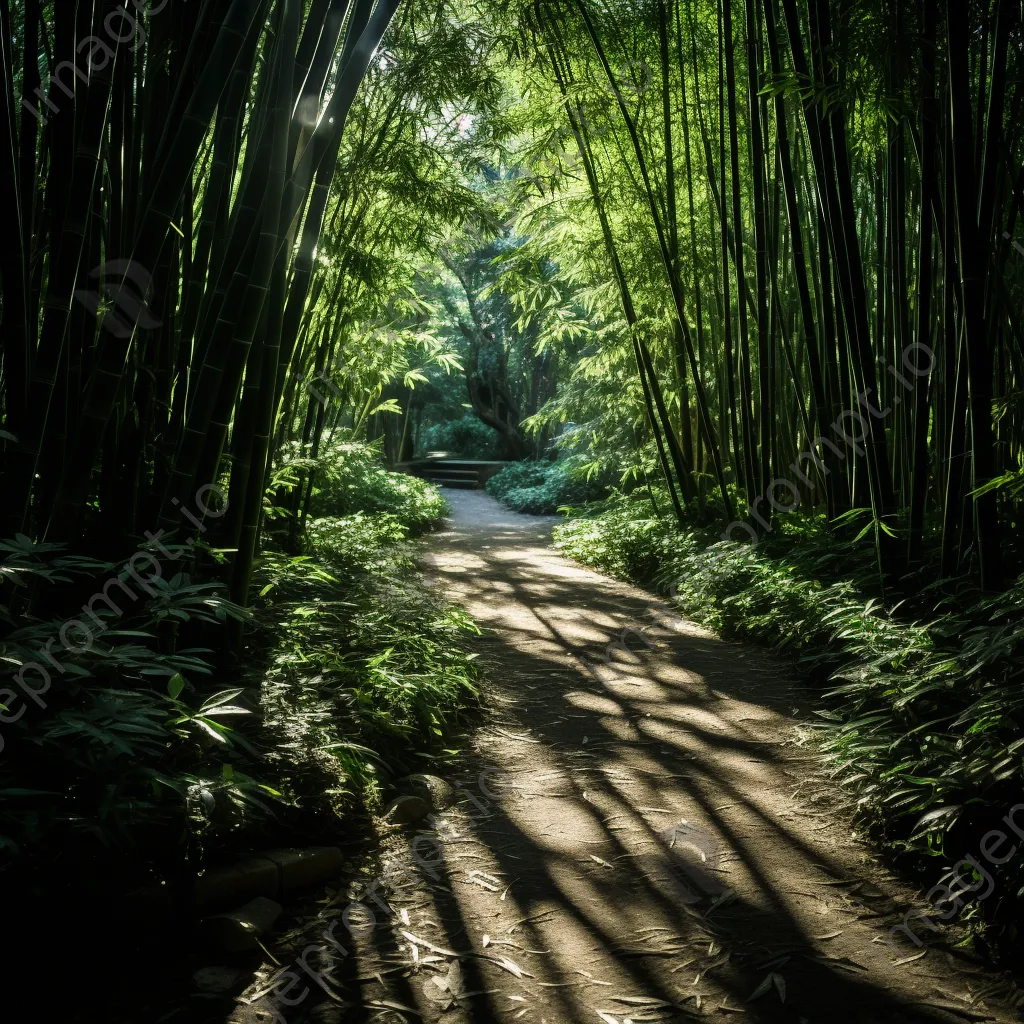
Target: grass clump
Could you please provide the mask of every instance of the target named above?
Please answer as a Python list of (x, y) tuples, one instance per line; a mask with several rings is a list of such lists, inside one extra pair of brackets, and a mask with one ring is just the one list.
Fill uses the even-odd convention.
[[(655, 512), (649, 499), (616, 497), (593, 512), (555, 527), (556, 544), (580, 562), (668, 593), (681, 613), (728, 636), (752, 640), (794, 657), (802, 670), (823, 685), (822, 740), (832, 775), (854, 796), (860, 820), (894, 853), (934, 882), (941, 866), (977, 852), (982, 836), (1001, 822), (1024, 790), (1024, 699), (1020, 685), (1024, 670), (1024, 577), (998, 596), (968, 595), (938, 608), (938, 594), (917, 595), (916, 606), (891, 607), (874, 592), (869, 564), (860, 562), (851, 544), (828, 534), (821, 519), (781, 518), (776, 536), (756, 547), (719, 540), (719, 531), (695, 525), (685, 528)], [(1020, 915), (1024, 890), (1024, 857), (990, 869), (996, 875), (996, 896), (985, 901), (966, 902), (959, 920), (1007, 925)]]

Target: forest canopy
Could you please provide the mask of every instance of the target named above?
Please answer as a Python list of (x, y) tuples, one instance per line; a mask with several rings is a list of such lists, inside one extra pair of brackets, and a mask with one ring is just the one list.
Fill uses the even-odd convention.
[(990, 590), (1005, 579), (1020, 494), (1019, 198), (1021, 20), (1015, 4), (713, 2), (447, 4), (250, 2), (72, 5), (23, 0), (4, 6), (9, 114), (3, 190), (14, 239), (4, 256), (4, 429), (5, 529), (116, 556), (146, 527), (186, 525), (170, 502), (222, 477), (232, 496), (222, 535), (234, 545), (232, 597), (244, 603), (268, 472), (288, 440), (318, 447), (324, 428), (390, 434), (393, 459), (429, 384), (461, 372), (470, 413), (501, 434), (504, 454), (520, 458), (566, 425), (601, 470), (662, 478), (674, 506), (715, 507), (735, 539), (759, 537), (795, 505), (866, 529), (890, 581), (934, 555), (942, 576), (973, 574)]

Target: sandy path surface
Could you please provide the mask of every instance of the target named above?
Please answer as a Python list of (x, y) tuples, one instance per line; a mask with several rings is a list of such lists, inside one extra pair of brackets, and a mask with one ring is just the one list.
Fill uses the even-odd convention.
[[(778, 1021), (910, 1022), (1020, 1019), (999, 1001), (1006, 985), (961, 954), (886, 936), (916, 902), (913, 891), (889, 875), (852, 834), (847, 809), (799, 739), (813, 704), (784, 666), (756, 648), (727, 642), (673, 614), (650, 595), (569, 562), (549, 545), (552, 520), (508, 513), (482, 492), (447, 492), (456, 515), (427, 542), (423, 568), (449, 598), (465, 607), (485, 630), (476, 647), (488, 674), (483, 719), (460, 766), (458, 801), (431, 823), (396, 829), (386, 844), (388, 865), (375, 888), (377, 926), (356, 942), (357, 954), (330, 968), (342, 997), (301, 1006), (301, 1019), (470, 1022)], [(419, 858), (420, 871), (404, 871), (410, 857)]]

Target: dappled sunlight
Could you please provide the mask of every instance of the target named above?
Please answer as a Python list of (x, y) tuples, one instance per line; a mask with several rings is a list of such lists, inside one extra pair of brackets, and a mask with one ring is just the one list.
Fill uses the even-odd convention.
[[(755, 1022), (817, 1020), (824, 1006), (836, 1021), (942, 1021), (964, 983), (938, 953), (893, 967), (906, 951), (884, 941), (913, 894), (870, 860), (850, 831), (826, 784), (814, 783), (816, 762), (793, 743), (793, 717), (807, 702), (779, 666), (701, 631), (643, 622), (648, 595), (589, 571), (571, 570), (544, 542), (549, 523), (506, 514), (481, 493), (457, 495), (452, 529), (434, 537), (424, 568), (442, 579), (485, 629), (475, 648), (491, 677), (484, 718), (461, 770), (462, 796), (428, 831), (395, 833), (407, 858), (426, 836), (444, 851), (443, 861), (382, 889), (394, 914), (360, 942), (357, 968), (363, 1013), (407, 1005), (429, 1022), (538, 1021), (730, 1019), (739, 1012)], [(500, 799), (480, 801), (472, 782), (485, 767), (501, 769)], [(604, 650), (628, 627), (642, 632), (651, 645), (635, 642), (604, 663)], [(514, 524), (504, 549), (495, 548), (493, 517)]]
[(29, 960), (70, 906), (96, 962), (117, 964), (113, 984), (83, 956), (59, 958), (41, 1014), (73, 1024), (297, 1024), (747, 1020), (795, 1024), (1002, 1020), (1024, 1009), (1013, 968), (1024, 949), (1024, 857), (1021, 665), (1024, 660), (1024, 246), (1019, 238), (1024, 176), (1024, 2), (860, 0), (437, 0), (15, 0), (0, 6), (6, 110), (0, 321), (0, 868), (13, 880), (5, 912)]

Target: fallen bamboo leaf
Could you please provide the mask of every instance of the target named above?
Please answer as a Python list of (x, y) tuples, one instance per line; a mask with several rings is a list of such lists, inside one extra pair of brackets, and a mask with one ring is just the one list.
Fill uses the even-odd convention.
[(509, 940), (492, 940), (492, 945), (501, 945), (508, 946), (532, 954), (551, 955), (549, 950), (537, 950), (524, 947), (520, 944)]
[(822, 953), (818, 953), (813, 955), (807, 955), (808, 959), (816, 960), (827, 965), (831, 964), (835, 964), (847, 970), (857, 970), (864, 971), (868, 970), (864, 966), (846, 957), (835, 957)]
[(612, 999), (617, 1002), (637, 1006), (666, 1007), (671, 1007), (675, 1005), (671, 1002), (659, 998), (649, 997), (614, 997), (613, 995)]
[(928, 951), (927, 948), (919, 953), (896, 960), (892, 962), (892, 966), (900, 966), (920, 959), (926, 955)]
[(520, 979), (526, 976), (533, 977), (524, 972), (515, 962), (503, 957), (489, 958)]
[(532, 916), (520, 919), (506, 930), (508, 934), (513, 934), (518, 928), (522, 924), (539, 921), (556, 913), (556, 910), (548, 910)]
[(574, 972), (588, 979), (589, 983), (594, 984), (612, 987), (612, 983), (597, 979), (592, 975), (585, 971), (578, 969)]
[(495, 885), (488, 881), (484, 873), (475, 870), (468, 873), (466, 877), (467, 882), (478, 885), (492, 892), (500, 892), (500, 885)]
[(774, 986), (780, 998), (780, 1002), (784, 1003), (786, 996), (786, 986), (784, 976), (773, 971), (772, 978)]
[(417, 1010), (392, 1000), (386, 999), (381, 1000), (367, 1000), (364, 1005), (370, 1007), (392, 1009), (397, 1011), (410, 1013), (422, 1018), (422, 1014)]
[(768, 974), (747, 998), (747, 1002), (753, 1001), (759, 998), (768, 992), (772, 986), (773, 980), (773, 974)]
[(407, 931), (403, 930), (399, 933), (409, 941), (415, 943), (442, 955), (454, 957), (460, 957), (466, 954), (460, 953), (437, 946), (424, 939), (418, 937)]

